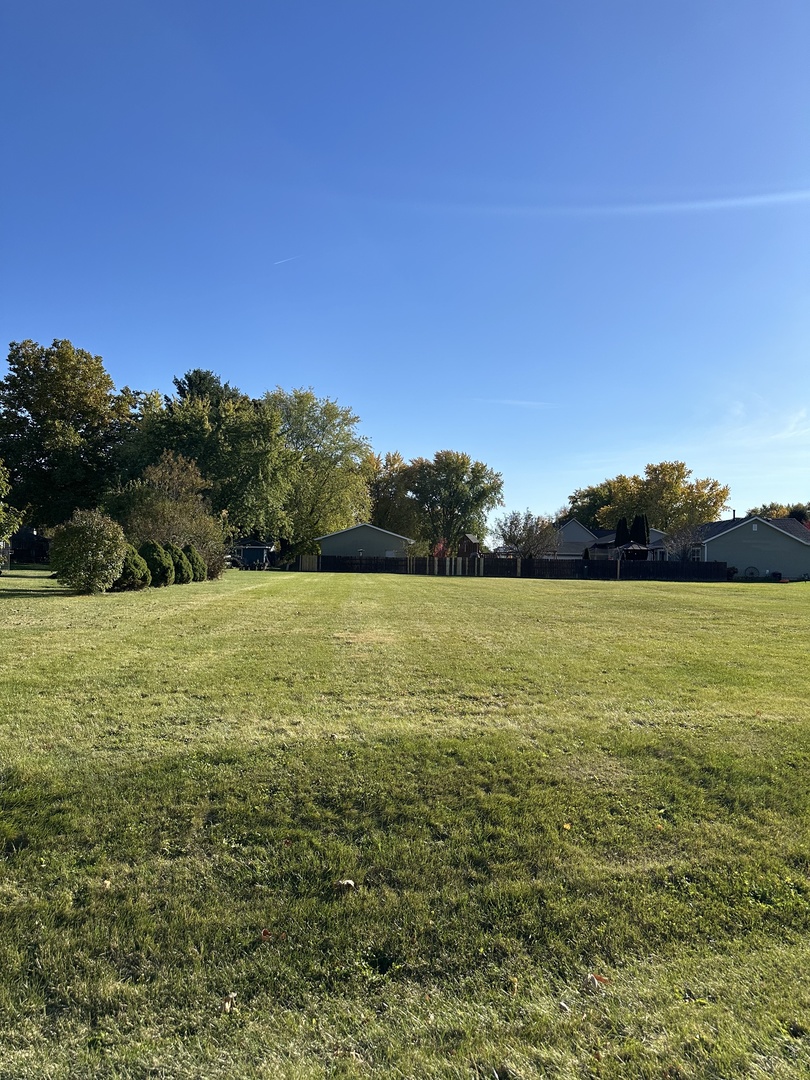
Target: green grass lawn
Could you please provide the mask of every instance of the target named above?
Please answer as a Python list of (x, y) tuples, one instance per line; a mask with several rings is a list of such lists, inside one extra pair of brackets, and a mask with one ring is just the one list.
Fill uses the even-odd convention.
[(806, 717), (809, 586), (530, 581), (229, 572), (222, 582), (103, 597), (70, 597), (42, 571), (0, 576), (3, 655), (0, 665), (0, 1078), (417, 1077), (497, 1078), (784, 1078), (810, 1075), (810, 729)]

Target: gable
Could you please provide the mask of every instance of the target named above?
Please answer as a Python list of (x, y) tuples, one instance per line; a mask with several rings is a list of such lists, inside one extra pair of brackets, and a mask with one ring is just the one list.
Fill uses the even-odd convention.
[(563, 525), (559, 527), (559, 532), (563, 541), (567, 543), (576, 543), (584, 545), (592, 543), (597, 539), (596, 535), (583, 525), (576, 519), (571, 519)]
[(762, 532), (758, 538), (761, 542), (764, 537), (773, 538), (775, 534), (783, 536), (800, 544), (810, 546), (810, 532), (799, 522), (794, 519), (766, 519), (758, 515), (729, 522), (717, 522), (704, 526), (705, 531), (702, 542), (707, 545), (721, 538), (726, 538), (739, 531), (740, 538)]
[(370, 536), (373, 534), (379, 539), (383, 537), (387, 537), (410, 544), (414, 542), (412, 539), (372, 525), (368, 523), (361, 523), (342, 530), (316, 537), (315, 540), (319, 542), (334, 537), (346, 536), (348, 538), (350, 534), (357, 533), (358, 539), (364, 535), (366, 530), (371, 531), (366, 534)]

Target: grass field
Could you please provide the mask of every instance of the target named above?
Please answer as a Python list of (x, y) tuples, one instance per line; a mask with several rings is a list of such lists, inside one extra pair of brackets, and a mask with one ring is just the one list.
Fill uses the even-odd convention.
[(217, 583), (92, 598), (68, 596), (41, 571), (0, 576), (0, 1057), (0, 1078), (416, 1077), (479, 1078), (784, 1078), (810, 1075), (810, 744), (807, 655), (810, 586), (636, 584), (233, 572)]

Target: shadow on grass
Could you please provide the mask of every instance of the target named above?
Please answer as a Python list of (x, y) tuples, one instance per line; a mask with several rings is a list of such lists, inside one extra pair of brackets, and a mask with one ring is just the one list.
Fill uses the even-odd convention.
[[(72, 595), (70, 591), (56, 583), (49, 570), (40, 568), (21, 571), (16, 569), (4, 570), (0, 576), (0, 597), (28, 598), (49, 597)], [(7, 582), (31, 582), (30, 587), (21, 587), (15, 584), (9, 586)], [(47, 587), (32, 583), (46, 580), (54, 582), (53, 586)]]
[(11, 588), (7, 589), (0, 585), (0, 600), (4, 597), (9, 597), (21, 599), (30, 598), (59, 597), (77, 595), (69, 590), (58, 586), (50, 589), (36, 588), (25, 589)]
[[(736, 771), (732, 758), (696, 763), (694, 747), (632, 771), (639, 745), (624, 757), (628, 775), (616, 786), (572, 770), (550, 734), (542, 745), (513, 733), (470, 737), (398, 737), (376, 741), (324, 739), (160, 758), (132, 768), (99, 767), (98, 759), (41, 774), (8, 770), (0, 778), (0, 815), (16, 877), (38, 900), (7, 932), (24, 940), (34, 916), (60, 936), (64, 984), (69, 986), (73, 965), (91, 965), (103, 933), (107, 959), (120, 978), (132, 978), (133, 965), (184, 999), (227, 978), (242, 1002), (261, 988), (289, 1006), (303, 1005), (313, 992), (336, 992), (404, 979), (431, 984), (437, 980), (501, 979), (538, 966), (553, 980), (708, 943), (810, 931), (809, 852), (802, 826), (806, 799), (786, 793), (798, 780), (775, 769), (744, 798), (728, 800), (729, 784), (751, 785), (752, 761)], [(764, 806), (774, 816), (768, 837), (751, 838), (751, 811)], [(581, 750), (581, 765), (598, 771), (598, 751)], [(61, 883), (53, 896), (37, 887), (39, 879)], [(215, 957), (203, 972), (195, 958)]]

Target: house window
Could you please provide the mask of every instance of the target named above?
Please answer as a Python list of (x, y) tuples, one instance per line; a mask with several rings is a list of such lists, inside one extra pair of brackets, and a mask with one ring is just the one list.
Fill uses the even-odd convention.
[(702, 550), (700, 545), (693, 545), (690, 549), (689, 557), (690, 561), (701, 562), (701, 554)]
[(758, 525), (757, 527), (757, 523), (753, 523), (752, 526), (752, 531), (757, 531)]

